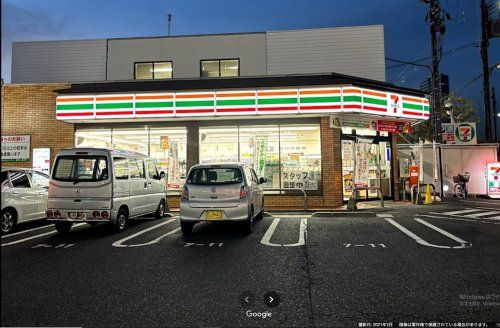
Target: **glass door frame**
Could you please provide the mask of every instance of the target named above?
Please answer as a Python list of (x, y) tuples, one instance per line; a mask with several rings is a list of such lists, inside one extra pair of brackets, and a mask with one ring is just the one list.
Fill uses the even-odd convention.
[[(348, 140), (353, 141), (355, 146), (357, 138), (371, 139), (373, 144), (379, 145), (381, 141), (389, 143), (391, 151), (391, 166), (390, 173), (391, 173), (389, 186), (390, 190), (390, 196), (383, 196), (384, 200), (394, 200), (394, 184), (393, 182), (395, 169), (392, 160), (394, 155), (394, 151), (391, 132), (388, 136), (381, 136), (379, 131), (375, 136), (365, 135), (357, 135), (355, 129), (352, 129), (351, 134), (344, 134), (341, 130), (341, 136), (340, 140), (341, 148), (340, 158), (341, 162), (342, 186), (342, 198), (344, 203), (348, 203), (348, 200), (344, 200), (344, 181), (343, 175), (344, 170), (342, 154), (342, 140)], [(380, 174), (380, 149), (379, 147), (378, 156), (378, 176), (377, 178), (380, 184), (381, 179)], [(356, 201), (369, 201), (375, 199), (365, 196), (360, 198)], [(353, 150), (356, 151), (356, 149)]]

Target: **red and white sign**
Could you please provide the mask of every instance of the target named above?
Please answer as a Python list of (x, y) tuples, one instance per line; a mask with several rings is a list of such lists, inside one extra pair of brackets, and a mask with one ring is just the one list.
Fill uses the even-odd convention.
[(410, 122), (389, 121), (383, 120), (378, 120), (377, 123), (377, 131), (381, 131), (397, 133), (411, 133), (412, 129)]

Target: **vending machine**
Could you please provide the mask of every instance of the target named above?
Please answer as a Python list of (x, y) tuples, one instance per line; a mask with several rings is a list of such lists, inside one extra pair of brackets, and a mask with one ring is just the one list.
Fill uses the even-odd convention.
[(486, 167), (486, 179), (487, 195), (491, 198), (500, 198), (500, 162), (495, 162), (491, 163), (488, 163)]

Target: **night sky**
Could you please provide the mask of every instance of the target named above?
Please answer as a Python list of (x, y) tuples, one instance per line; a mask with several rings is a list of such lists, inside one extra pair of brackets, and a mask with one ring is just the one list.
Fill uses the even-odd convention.
[[(109, 38), (167, 35), (167, 13), (173, 14), (172, 35), (211, 34), (331, 27), (384, 24), (386, 57), (409, 61), (430, 57), (430, 42), (429, 25), (424, 21), (428, 6), (417, 0), (324, 0), (293, 1), (279, 0), (226, 1), (216, 0), (209, 1), (123, 0), (2, 0), (2, 77), (6, 83), (10, 82), (11, 42), (19, 41)], [(444, 53), (440, 66), (441, 72), (450, 76), (450, 91), (473, 100), (479, 109), (479, 117), (483, 116), (483, 106), (481, 93), (482, 79), (463, 87), (482, 73), (479, 50), (474, 44), (480, 40), (480, 16), (478, 0), (440, 0), (442, 7), (449, 12), (452, 20), (446, 21), (447, 29), (444, 40)], [(386, 62), (386, 80), (401, 86), (417, 88), (428, 75), (426, 68), (399, 66), (392, 62)], [(490, 67), (500, 62), (500, 39), (490, 40), (489, 59)], [(491, 83), (500, 95), (500, 69), (492, 72)], [(499, 18), (498, 3), (493, 14)], [(422, 64), (429, 64), (431, 60), (424, 60)], [(482, 136), (483, 124), (479, 125)]]

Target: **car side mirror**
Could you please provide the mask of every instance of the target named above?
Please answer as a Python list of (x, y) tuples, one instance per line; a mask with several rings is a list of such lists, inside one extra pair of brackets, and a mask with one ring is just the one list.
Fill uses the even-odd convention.
[(164, 178), (165, 176), (165, 172), (163, 171), (161, 171), (159, 177), (160, 180)]
[(261, 177), (259, 180), (259, 184), (263, 184), (267, 182), (267, 178)]

